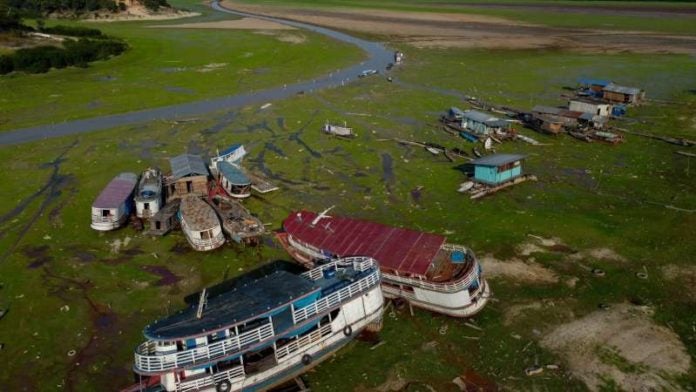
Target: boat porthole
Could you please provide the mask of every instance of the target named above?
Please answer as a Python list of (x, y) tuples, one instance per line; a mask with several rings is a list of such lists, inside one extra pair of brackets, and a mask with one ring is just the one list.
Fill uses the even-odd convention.
[(346, 325), (343, 330), (344, 335), (347, 336), (351, 336), (352, 334), (352, 327), (350, 325)]
[(216, 391), (219, 392), (227, 392), (231, 390), (231, 384), (229, 380), (224, 380), (217, 383), (216, 387)]
[(309, 365), (313, 360), (312, 356), (310, 354), (307, 354), (303, 355), (301, 360), (304, 365)]

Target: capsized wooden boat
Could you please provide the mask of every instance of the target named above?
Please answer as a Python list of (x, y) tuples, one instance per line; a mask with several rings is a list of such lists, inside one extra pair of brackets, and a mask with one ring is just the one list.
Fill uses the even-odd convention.
[(475, 183), (472, 181), (468, 181), (461, 184), (460, 185), (458, 192), (463, 193), (467, 192), (473, 187)]
[(322, 129), (325, 133), (331, 134), (336, 136), (345, 137), (352, 137), (357, 136), (353, 132), (352, 128), (347, 127), (344, 122), (344, 126), (340, 126), (332, 125), (327, 121), (324, 125)]
[(239, 201), (218, 195), (211, 199), (211, 204), (222, 221), (223, 230), (234, 241), (240, 243), (244, 242), (247, 243), (256, 242), (265, 232), (265, 228), (262, 222), (251, 214), (249, 210), (242, 205)]

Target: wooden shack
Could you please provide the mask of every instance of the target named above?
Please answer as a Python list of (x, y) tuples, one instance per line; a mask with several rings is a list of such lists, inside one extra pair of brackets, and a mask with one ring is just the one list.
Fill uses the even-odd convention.
[(641, 103), (645, 98), (645, 92), (639, 88), (622, 86), (612, 83), (611, 83), (603, 88), (603, 99), (609, 102), (634, 105)]
[(167, 201), (177, 198), (181, 198), (188, 195), (194, 195), (203, 197), (208, 195), (208, 178), (209, 172), (202, 158), (197, 155), (187, 154), (183, 154), (170, 159), (172, 174), (166, 178), (165, 187), (167, 194)]
[(150, 227), (146, 234), (160, 236), (167, 234), (170, 231), (179, 227), (179, 222), (177, 216), (179, 209), (181, 199), (175, 199), (168, 203), (154, 215), (150, 219)]
[(513, 180), (522, 175), (522, 163), (525, 158), (525, 155), (513, 154), (494, 154), (477, 159), (471, 162), (474, 167), (474, 181), (489, 185), (496, 186)]

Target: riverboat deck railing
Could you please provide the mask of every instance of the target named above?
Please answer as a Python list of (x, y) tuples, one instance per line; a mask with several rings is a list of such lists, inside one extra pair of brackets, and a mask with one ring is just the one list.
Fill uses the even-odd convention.
[(181, 392), (198, 391), (203, 388), (213, 385), (225, 380), (232, 382), (237, 378), (241, 378), (245, 377), (244, 366), (238, 366), (228, 370), (203, 377), (194, 379), (189, 381), (185, 380), (177, 384), (177, 392)]
[(217, 358), (225, 357), (240, 352), (244, 348), (250, 345), (270, 338), (274, 336), (273, 324), (269, 323), (254, 329), (228, 338), (214, 343), (169, 354), (156, 354), (154, 342), (150, 341), (142, 344), (136, 349), (135, 356), (135, 370), (146, 373), (154, 373), (192, 366), (209, 362)]
[(362, 272), (375, 266), (375, 261), (371, 257), (349, 257), (338, 259), (326, 264), (320, 266), (304, 273), (302, 275), (314, 280), (322, 279), (324, 270), (338, 268), (344, 268), (348, 266), (352, 267), (356, 271)]
[(307, 306), (293, 311), (293, 322), (296, 324), (311, 317), (312, 316), (327, 311), (333, 307), (342, 303), (356, 295), (369, 289), (379, 283), (379, 270), (375, 269), (373, 273), (346, 287), (314, 302)]
[(114, 223), (119, 221), (119, 217), (115, 215), (101, 216), (103, 215), (92, 215), (92, 222), (95, 223)]
[(279, 361), (291, 354), (300, 350), (305, 347), (313, 344), (322, 340), (326, 337), (331, 335), (332, 330), (332, 326), (330, 323), (324, 325), (307, 335), (301, 337), (281, 347), (278, 347), (276, 351), (276, 359)]

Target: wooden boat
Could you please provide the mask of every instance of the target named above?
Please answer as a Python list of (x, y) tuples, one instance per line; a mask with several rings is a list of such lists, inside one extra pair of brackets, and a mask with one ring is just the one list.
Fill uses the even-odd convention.
[(225, 240), (219, 220), (214, 209), (204, 201), (195, 196), (189, 196), (182, 199), (178, 215), (181, 225), (182, 230), (191, 246), (196, 250), (201, 251), (207, 251), (215, 249), (223, 245)]
[(477, 157), (482, 157), (482, 155), (480, 151), (475, 147), (473, 147), (472, 150), (473, 154)]
[(468, 181), (461, 184), (458, 190), (458, 192), (462, 193), (466, 193), (467, 192), (472, 188), (473, 188), (475, 183), (472, 181)]
[(148, 219), (155, 215), (160, 209), (162, 205), (162, 177), (159, 170), (150, 168), (143, 172), (141, 176), (137, 191), (134, 198), (136, 210), (136, 217), (143, 219)]
[(266, 230), (262, 222), (251, 214), (240, 202), (233, 199), (218, 195), (211, 199), (211, 204), (222, 221), (222, 226), (225, 233), (234, 241), (238, 243), (255, 243)]
[(299, 275), (283, 270), (279, 270), (261, 275), (257, 270), (226, 284), (226, 290), (211, 288), (211, 296), (206, 289), (185, 309), (147, 325), (144, 330), (146, 341), (135, 348), (133, 369), (139, 381), (124, 391), (209, 392), (257, 392), (266, 391), (309, 370), (326, 359), (357, 336), (364, 329), (378, 331), (381, 326), (384, 299), (380, 287), (380, 272), (375, 260), (367, 257), (353, 257), (336, 260)]
[(516, 138), (532, 145), (539, 145), (540, 143), (536, 140), (532, 138), (521, 134), (517, 134), (516, 137)]
[(332, 125), (327, 121), (324, 125), (322, 129), (325, 133), (331, 134), (337, 136), (349, 138), (357, 136), (353, 133), (353, 129), (346, 126), (344, 122), (344, 126), (340, 126)]
[(382, 288), (385, 296), (391, 298), (404, 298), (415, 306), (456, 317), (469, 317), (480, 311), (487, 302), (490, 292), (489, 288), (481, 274), (481, 268), (473, 252), (464, 246), (445, 243), (446, 238), (439, 235), (385, 225), (364, 220), (326, 215), (328, 210), (319, 214), (308, 211), (293, 212), (283, 222), (282, 231), (276, 235), (280, 242), (297, 261), (309, 267), (340, 256), (361, 255), (372, 257), (378, 260), (382, 275)]
[(617, 144), (623, 142), (623, 136), (615, 133), (602, 131), (596, 131), (591, 134), (591, 138), (597, 140), (608, 143), (613, 144)]
[(91, 226), (94, 230), (103, 231), (115, 230), (124, 224), (133, 210), (133, 193), (138, 181), (138, 176), (133, 173), (126, 172), (120, 174), (111, 181), (103, 190), (91, 206)]
[(586, 134), (581, 132), (573, 131), (568, 131), (568, 134), (573, 137), (579, 140), (587, 142), (592, 142), (592, 139)]

